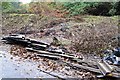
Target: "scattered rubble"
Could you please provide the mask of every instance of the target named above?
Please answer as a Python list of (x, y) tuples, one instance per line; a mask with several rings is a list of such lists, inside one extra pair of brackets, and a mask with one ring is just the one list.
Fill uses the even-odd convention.
[[(32, 14), (29, 18), (29, 15), (21, 16), (12, 16), (10, 17), (9, 15), (5, 16), (3, 14), (3, 21), (2, 19), (3, 25), (3, 29), (2, 27), (3, 34), (14, 34), (18, 32), (19, 33), (25, 34), (25, 36), (30, 37), (27, 41), (29, 45), (31, 43), (30, 39), (33, 38), (41, 40), (43, 39), (45, 42), (49, 42), (52, 43), (54, 37), (57, 38), (57, 39), (54, 46), (51, 44), (48, 45), (44, 44), (37, 45), (38, 43), (37, 44), (35, 40), (32, 40), (32, 41), (36, 43), (31, 45), (19, 46), (15, 44), (13, 45), (11, 49), (11, 54), (15, 56), (19, 56), (22, 59), (27, 59), (39, 62), (43, 62), (38, 67), (39, 69), (43, 69), (43, 71), (48, 71), (47, 73), (53, 72), (57, 73), (61, 73), (61, 74), (74, 77), (87, 78), (92, 79), (96, 77), (97, 76), (93, 73), (89, 72), (91, 67), (95, 69), (99, 69), (93, 64), (96, 64), (96, 59), (101, 60), (100, 56), (101, 58), (105, 54), (101, 54), (104, 50), (113, 48), (117, 46), (117, 39), (112, 40), (115, 35), (117, 35), (118, 28), (116, 23), (118, 22), (115, 18), (115, 20), (111, 17), (92, 17), (84, 16), (84, 18), (82, 22), (80, 19), (74, 20), (69, 19), (65, 18), (59, 19), (48, 17), (44, 17), (33, 15)], [(78, 68), (71, 66), (71, 67), (76, 69), (71, 69), (68, 65), (64, 64), (58, 60), (59, 62), (55, 62), (58, 61), (37, 56), (38, 54), (39, 48), (40, 50), (43, 46), (42, 50), (44, 50), (48, 53), (49, 52), (53, 54), (57, 53), (58, 54), (62, 54), (61, 56), (66, 53), (69, 53), (70, 56), (73, 56), (78, 59), (79, 57), (79, 60), (73, 59), (73, 61), (70, 61), (70, 60), (63, 57), (61, 57), (61, 60), (72, 63), (77, 64)], [(27, 49), (29, 49), (29, 51), (32, 47), (34, 51), (30, 52), (24, 48), (27, 46)], [(118, 72), (119, 71), (120, 71), (118, 66), (114, 66)], [(84, 66), (90, 66), (86, 68), (89, 70), (82, 70), (87, 67)], [(20, 40), (22, 41), (20, 42), (24, 41), (26, 40)], [(85, 61), (87, 60), (92, 60), (90, 61)], [(30, 18), (33, 17), (34, 17), (34, 19)], [(41, 42), (42, 41), (37, 41), (37, 42)], [(81, 59), (85, 59), (84, 61)], [(50, 60), (50, 64), (48, 64), (49, 62)], [(40, 55), (43, 56), (43, 54)]]
[[(62, 51), (62, 53), (59, 49), (57, 50), (53, 48), (53, 50), (49, 50), (49, 48), (47, 47), (51, 46), (47, 44), (39, 41), (28, 38), (26, 38), (22, 35), (11, 35), (7, 37), (2, 38), (4, 39), (3, 40), (7, 41), (7, 42), (16, 44), (21, 43), (20, 45), (24, 44), (25, 45), (23, 46), (27, 48), (24, 48), (18, 46), (18, 49), (17, 47), (13, 48), (11, 48), (11, 54), (15, 55), (16, 56), (20, 56), (24, 58), (24, 59), (28, 59), (28, 58), (32, 60), (37, 61), (42, 57), (44, 57), (44, 59), (47, 63), (48, 64), (43, 63), (45, 68), (45, 70), (51, 71), (55, 71), (56, 69), (57, 67), (58, 69), (58, 63), (56, 66), (56, 62), (60, 62), (65, 65), (62, 66), (64, 66), (63, 69), (62, 73), (65, 73), (63, 74), (68, 75), (66, 71), (72, 70), (72, 69), (76, 69), (77, 68), (82, 70), (83, 69), (87, 71), (89, 71), (93, 73), (101, 74), (106, 77), (106, 76), (111, 77), (115, 77), (120, 78), (120, 75), (117, 70), (117, 73), (115, 68), (114, 70), (106, 61), (102, 61), (101, 59), (101, 62), (96, 61), (86, 60), (82, 58), (82, 59), (78, 57), (70, 55), (69, 54)], [(119, 59), (119, 48), (118, 48), (113, 51), (114, 55), (116, 55)], [(48, 59), (54, 60), (57, 60), (52, 62), (55, 62), (53, 63), (49, 60)], [(74, 70), (73, 70), (73, 74), (71, 76), (75, 75), (73, 76), (76, 77), (74, 76), (78, 74), (74, 74)], [(40, 46), (43, 45), (48, 45), (46, 46), (43, 48), (43, 47)], [(28, 51), (30, 51), (33, 53), (28, 53)], [(119, 61), (116, 58), (117, 62)], [(35, 44), (37, 45), (32, 45)], [(47, 59), (45, 58), (49, 58)], [(93, 65), (90, 65), (91, 64)], [(47, 66), (49, 67), (46, 67)], [(84, 75), (83, 76), (84, 78)]]

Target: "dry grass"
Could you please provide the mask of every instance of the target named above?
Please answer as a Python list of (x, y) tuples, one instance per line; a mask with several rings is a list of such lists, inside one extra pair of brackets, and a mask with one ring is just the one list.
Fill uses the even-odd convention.
[[(99, 19), (101, 18), (99, 16), (98, 19), (94, 19), (92, 23), (91, 21), (91, 25), (87, 26), (86, 25), (82, 26), (77, 26), (78, 29), (77, 28), (74, 32), (73, 30), (73, 34), (74, 34), (76, 35), (72, 38), (73, 40), (73, 42), (72, 46), (73, 50), (74, 50), (78, 52), (87, 53), (101, 53), (103, 50), (111, 48), (116, 47), (118, 43), (116, 39), (116, 41), (113, 41), (112, 38), (116, 36), (118, 33), (117, 20), (111, 21), (114, 19), (110, 18), (107, 18), (103, 17), (103, 19)], [(96, 20), (96, 24), (95, 22), (94, 20)], [(79, 31), (79, 29), (80, 29), (82, 30)], [(80, 28), (83, 27), (82, 29)]]
[[(101, 51), (107, 49), (107, 48), (111, 48), (117, 46), (117, 41), (111, 41), (112, 38), (118, 34), (118, 28), (117, 26), (118, 22), (118, 18), (117, 16), (111, 17), (92, 16), (88, 15), (86, 16), (82, 16), (82, 17), (84, 21), (80, 22), (75, 20), (70, 20), (66, 18), (56, 18), (41, 16), (33, 14), (32, 15), (18, 14), (14, 14), (10, 15), (4, 16), (3, 17), (2, 23), (3, 21), (2, 29), (4, 34), (14, 33), (19, 31), (24, 27), (30, 27), (27, 29), (31, 30), (35, 30), (33, 31), (34, 33), (32, 34), (37, 34), (41, 29), (44, 30), (49, 30), (51, 29), (55, 31), (55, 34), (51, 36), (60, 36), (73, 42), (71, 43), (73, 44), (68, 44), (68, 45), (72, 51), (73, 49), (75, 52), (90, 53), (94, 52), (95, 53), (101, 53)], [(65, 27), (70, 28), (65, 32), (61, 32), (59, 29), (61, 28), (61, 24), (65, 26), (62, 27)], [(57, 29), (57, 27), (60, 27), (60, 28)], [(49, 36), (45, 36), (43, 37), (47, 37)], [(50, 34), (49, 37), (51, 37)]]

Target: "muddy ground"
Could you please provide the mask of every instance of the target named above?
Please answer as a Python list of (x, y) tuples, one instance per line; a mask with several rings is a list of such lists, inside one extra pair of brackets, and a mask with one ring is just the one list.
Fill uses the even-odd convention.
[[(74, 17), (68, 18), (60, 18), (36, 15), (34, 14), (7, 14), (2, 16), (2, 31), (3, 35), (14, 34), (23, 34), (27, 37), (38, 39), (47, 42), (56, 47), (62, 47), (66, 48), (69, 53), (74, 55), (88, 57), (86, 58), (101, 57), (103, 56), (103, 51), (107, 49), (111, 49), (117, 46), (117, 39), (112, 39), (118, 35), (118, 18), (117, 16), (111, 17), (95, 16), (87, 15)], [(54, 71), (52, 72), (63, 74), (70, 77), (90, 78), (95, 78), (94, 74), (92, 74), (83, 70), (80, 71), (74, 70), (66, 66), (59, 63), (54, 62), (54, 61), (42, 58), (38, 58), (34, 56), (36, 55), (31, 55), (31, 53), (24, 50), (24, 48), (17, 46), (10, 46), (10, 54), (14, 56), (10, 58), (12, 59), (16, 56), (19, 56), (21, 60), (22, 59), (26, 59), (31, 60), (37, 62), (39, 62), (38, 68), (41, 69), (48, 71)], [(57, 38), (57, 41), (54, 40), (54, 38)]]

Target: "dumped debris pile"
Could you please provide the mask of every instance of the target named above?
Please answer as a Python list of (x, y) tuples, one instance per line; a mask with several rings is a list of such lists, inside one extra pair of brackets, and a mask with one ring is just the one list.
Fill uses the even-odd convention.
[[(23, 46), (23, 48), (19, 47), (12, 47), (11, 50), (11, 54), (23, 57), (23, 58), (28, 59), (28, 58), (37, 61), (42, 60), (44, 62), (38, 66), (41, 70), (43, 64), (47, 67), (46, 68), (44, 71), (46, 70), (51, 71), (55, 71), (56, 73), (61, 72), (62, 72), (68, 75), (66, 76), (71, 76), (75, 77), (75, 74), (77, 78), (80, 71), (81, 72), (82, 71), (83, 73), (80, 73), (79, 78), (80, 76), (85, 77), (85, 75), (93, 77), (90, 73), (84, 73), (84, 72), (88, 71), (92, 73), (95, 73), (103, 75), (103, 77), (113, 77), (120, 78), (119, 67), (113, 66), (114, 65), (109, 65), (106, 61), (102, 61), (102, 59), (98, 59), (100, 60), (100, 62), (95, 59), (96, 60), (89, 60), (82, 58), (84, 57), (79, 57), (74, 55), (70, 55), (69, 52), (67, 53), (62, 49), (60, 49), (56, 48), (51, 46), (53, 45), (43, 42), (28, 38), (24, 38), (26, 37), (23, 35), (18, 35), (14, 34), (16, 35), (11, 35), (3, 38), (2, 40), (6, 43), (12, 44), (19, 45)], [(63, 79), (62, 77), (58, 76), (59, 78)], [(52, 60), (52, 62), (48, 60), (48, 59)], [(67, 73), (65, 69), (69, 69), (67, 71)], [(43, 58), (41, 59), (41, 57), (45, 57)], [(30, 52), (30, 53), (28, 52), (29, 50)], [(78, 70), (77, 72), (75, 71)], [(70, 73), (72, 74), (67, 74)], [(72, 71), (73, 69), (73, 73)]]
[[(117, 35), (118, 31), (117, 22), (118, 24), (118, 18), (117, 16), (113, 17), (92, 16), (88, 15), (83, 16), (78, 16), (75, 18), (74, 17), (60, 18), (53, 17), (47, 16), (42, 16), (34, 14), (3, 14), (2, 17), (2, 24), (3, 22), (2, 29), (2, 33), (3, 35), (14, 34), (23, 34), (31, 38), (36, 39), (40, 39), (46, 42), (52, 42), (53, 37), (58, 37), (59, 40), (60, 38), (60, 43), (56, 45), (64, 45), (70, 53), (79, 53), (84, 55), (89, 54), (87, 55), (93, 54), (100, 55), (100, 53), (104, 50), (108, 49), (112, 47), (116, 47), (117, 45), (117, 41), (115, 40), (111, 40), (112, 38), (113, 37)], [(79, 18), (84, 20), (82, 21), (80, 21), (76, 19), (77, 18), (78, 18), (81, 17)]]

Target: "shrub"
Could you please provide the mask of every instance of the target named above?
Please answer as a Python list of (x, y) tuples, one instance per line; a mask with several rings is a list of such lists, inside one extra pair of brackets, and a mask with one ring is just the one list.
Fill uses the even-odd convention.
[(113, 2), (72, 2), (74, 3), (70, 2), (65, 2), (67, 3), (63, 3), (63, 9), (64, 9), (70, 12), (69, 16), (70, 14), (70, 16), (84, 14), (97, 15), (108, 16), (115, 15), (119, 15), (120, 13), (120, 7), (119, 9), (120, 5), (120, 2), (115, 2), (117, 3)]

